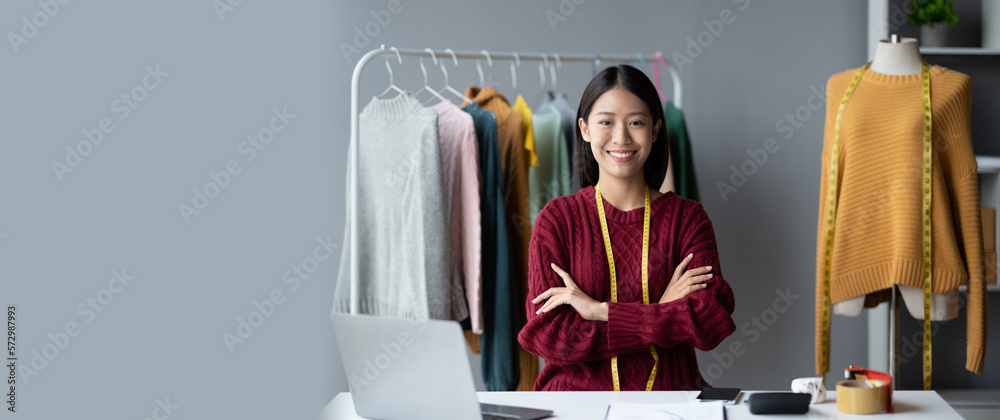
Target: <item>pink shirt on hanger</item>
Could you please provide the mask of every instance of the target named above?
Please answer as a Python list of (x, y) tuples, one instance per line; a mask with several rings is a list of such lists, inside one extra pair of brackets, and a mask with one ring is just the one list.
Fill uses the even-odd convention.
[(445, 101), (431, 107), (438, 113), (438, 124), (441, 152), (446, 208), (448, 207), (449, 247), (454, 263), (450, 273), (454, 290), (462, 290), (457, 286), (463, 283), (473, 332), (480, 335), (483, 331), (482, 306), (482, 286), (480, 186), (477, 141), (472, 117), (453, 103)]

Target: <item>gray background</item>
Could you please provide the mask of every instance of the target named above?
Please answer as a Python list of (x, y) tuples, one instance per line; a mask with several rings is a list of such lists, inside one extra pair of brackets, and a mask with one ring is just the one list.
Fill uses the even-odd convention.
[[(343, 232), (350, 75), (360, 54), (345, 57), (341, 50), (386, 2), (300, 0), (285, 2), (243, 1), (221, 19), (210, 2), (70, 2), (15, 53), (8, 43), (1, 47), (0, 112), (4, 117), (0, 155), (0, 269), (3, 303), (18, 305), (18, 351), (22, 367), (71, 321), (82, 330), (35, 376), (19, 378), (18, 410), (23, 418), (52, 418), (57, 415), (135, 418), (149, 417), (161, 398), (179, 406), (171, 418), (311, 418), (338, 392), (347, 388), (329, 318), (340, 249), (294, 291), (281, 280), (284, 272), (311, 255), (318, 237), (340, 243)], [(750, 1), (746, 11), (732, 1), (583, 2), (552, 27), (545, 12), (561, 13), (557, 1), (460, 2), (456, 4), (402, 0), (402, 9), (361, 51), (384, 44), (410, 48), (517, 51), (685, 54), (687, 44), (727, 7), (737, 18), (683, 69), (684, 105), (704, 204), (715, 225), (724, 271), (738, 298), (734, 318), (739, 328), (771, 307), (779, 288), (800, 296), (754, 343), (740, 329), (715, 351), (698, 355), (703, 372), (736, 340), (747, 348), (713, 384), (784, 390), (792, 378), (813, 374), (813, 309), (816, 217), (824, 109), (815, 112), (786, 140), (774, 124), (806, 103), (814, 88), (823, 93), (827, 77), (865, 62), (866, 1)], [(834, 319), (832, 367), (867, 363), (864, 317)], [(105, 117), (113, 119), (116, 128), (61, 183), (51, 167)], [(724, 202), (715, 187), (769, 137), (777, 137), (780, 149)], [(185, 222), (178, 209), (232, 159), (243, 168), (200, 214)], [(232, 354), (223, 339), (276, 288), (287, 298)], [(111, 108), (112, 101), (141, 83), (147, 65), (170, 74), (124, 121)], [(268, 125), (275, 107), (297, 116), (251, 163), (238, 152), (239, 144)], [(523, 63), (516, 92), (510, 88), (509, 63), (499, 61), (492, 77), (511, 100), (521, 92), (532, 106), (539, 100), (537, 64)], [(89, 324), (76, 308), (108, 287), (113, 269), (136, 277)], [(0, 30), (16, 33), (40, 8), (34, 0), (0, 2)], [(569, 94), (574, 106), (591, 74), (587, 64), (566, 64), (558, 71), (558, 90)], [(378, 59), (363, 75), (362, 104), (387, 86), (384, 63)], [(413, 92), (422, 85), (416, 59), (395, 67), (398, 84)], [(452, 86), (461, 89), (478, 81), (473, 60), (451, 71)], [(440, 73), (431, 71), (432, 84), (440, 86)], [(948, 366), (960, 370), (964, 357)]]

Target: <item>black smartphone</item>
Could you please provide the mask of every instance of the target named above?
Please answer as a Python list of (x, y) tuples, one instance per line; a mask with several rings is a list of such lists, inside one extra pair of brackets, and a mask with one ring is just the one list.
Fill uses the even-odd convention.
[(736, 404), (742, 395), (740, 388), (704, 388), (697, 397), (698, 400), (703, 401), (712, 401), (717, 400), (725, 402), (723, 403)]

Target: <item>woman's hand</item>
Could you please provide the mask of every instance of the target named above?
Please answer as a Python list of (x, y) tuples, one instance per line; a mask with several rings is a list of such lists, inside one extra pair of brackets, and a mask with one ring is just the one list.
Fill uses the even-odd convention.
[(561, 277), (566, 287), (553, 287), (544, 292), (532, 300), (533, 305), (545, 301), (544, 305), (535, 314), (539, 314), (547, 312), (563, 304), (570, 304), (584, 319), (592, 321), (608, 321), (608, 304), (595, 301), (579, 289), (568, 273), (554, 264), (550, 264), (551, 268)]
[(689, 254), (676, 268), (672, 278), (658, 303), (665, 303), (686, 297), (689, 294), (707, 287), (705, 283), (714, 276), (710, 273), (712, 266), (706, 266), (684, 271), (692, 259), (694, 254)]

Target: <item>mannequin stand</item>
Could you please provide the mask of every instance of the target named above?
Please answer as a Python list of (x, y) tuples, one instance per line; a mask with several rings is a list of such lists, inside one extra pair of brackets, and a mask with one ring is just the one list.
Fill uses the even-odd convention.
[(889, 350), (888, 354), (889, 372), (893, 379), (891, 382), (892, 390), (898, 389), (899, 379), (898, 374), (899, 370), (896, 356), (897, 356), (899, 336), (898, 328), (899, 324), (899, 292), (896, 286), (892, 286), (889, 304)]

